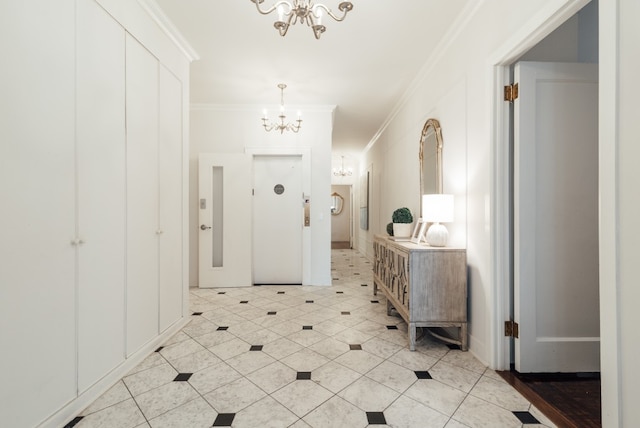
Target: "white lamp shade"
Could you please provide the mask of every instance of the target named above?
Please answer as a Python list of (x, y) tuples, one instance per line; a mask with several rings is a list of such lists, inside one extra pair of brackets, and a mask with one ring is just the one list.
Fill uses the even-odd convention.
[(422, 217), (424, 221), (428, 222), (437, 223), (435, 222), (441, 223), (452, 222), (454, 219), (454, 196), (449, 194), (427, 194), (422, 196)]

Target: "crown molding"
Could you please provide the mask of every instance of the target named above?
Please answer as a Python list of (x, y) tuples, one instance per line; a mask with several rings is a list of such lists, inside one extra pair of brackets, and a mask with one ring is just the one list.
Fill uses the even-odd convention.
[[(190, 103), (190, 110), (200, 110), (223, 111), (256, 111), (261, 113), (264, 108), (273, 111), (277, 111), (279, 108), (279, 104), (267, 105), (245, 105), (239, 104), (231, 105), (208, 103)], [(306, 113), (334, 113), (337, 106), (335, 105), (292, 105), (286, 105), (286, 110), (291, 111), (300, 110), (303, 114)]]
[(442, 41), (439, 43), (396, 104), (380, 127), (363, 150), (363, 154), (370, 150), (410, 98), (416, 90), (423, 82), (445, 54), (451, 46), (457, 39), (468, 23), (475, 15), (484, 2), (484, 0), (473, 1), (468, 3), (442, 38)]
[(140, 5), (144, 10), (156, 23), (160, 28), (178, 48), (190, 62), (200, 59), (199, 55), (173, 23), (170, 20), (162, 10), (155, 0), (137, 0)]

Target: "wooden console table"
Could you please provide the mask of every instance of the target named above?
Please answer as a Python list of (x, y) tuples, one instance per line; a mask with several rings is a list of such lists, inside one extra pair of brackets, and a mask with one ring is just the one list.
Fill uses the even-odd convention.
[(435, 247), (408, 242), (394, 241), (385, 236), (376, 235), (374, 239), (374, 295), (379, 287), (387, 298), (387, 311), (389, 315), (392, 307), (399, 313), (409, 326), (409, 350), (415, 350), (416, 327), (457, 327), (459, 333), (457, 340), (430, 332), (438, 338), (447, 342), (458, 344), (464, 352), (468, 349), (467, 334), (467, 287), (466, 250), (461, 248)]

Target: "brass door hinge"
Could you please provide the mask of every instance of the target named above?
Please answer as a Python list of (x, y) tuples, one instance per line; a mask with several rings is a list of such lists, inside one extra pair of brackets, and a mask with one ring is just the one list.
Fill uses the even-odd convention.
[(514, 100), (518, 98), (519, 91), (518, 84), (519, 83), (515, 83), (515, 84), (508, 85), (504, 87), (504, 99), (505, 101), (514, 102)]
[(519, 324), (513, 321), (505, 321), (505, 336), (510, 337), (519, 338)]

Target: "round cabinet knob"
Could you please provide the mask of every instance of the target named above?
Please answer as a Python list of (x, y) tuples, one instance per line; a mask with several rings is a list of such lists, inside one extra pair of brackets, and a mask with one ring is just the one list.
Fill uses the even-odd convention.
[(212, 228), (212, 227), (204, 225), (203, 223), (200, 227), (200, 229), (204, 231)]

